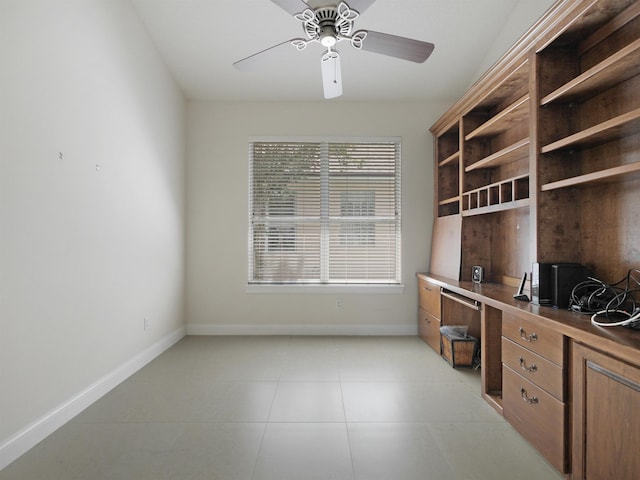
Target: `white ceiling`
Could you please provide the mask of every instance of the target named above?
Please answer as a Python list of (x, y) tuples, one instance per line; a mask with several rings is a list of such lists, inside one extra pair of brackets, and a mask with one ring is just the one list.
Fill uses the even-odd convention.
[[(233, 62), (290, 39), (304, 37), (300, 22), (270, 0), (131, 0), (143, 23), (187, 98), (200, 100), (317, 101), (323, 99), (320, 66), (320, 60), (323, 49), (319, 44), (313, 44), (300, 53), (292, 47), (255, 72), (240, 72), (232, 66)], [(366, 29), (432, 42), (436, 45), (434, 52), (424, 64), (418, 64), (364, 51), (356, 51), (346, 42), (338, 45), (342, 59), (343, 95), (336, 101), (403, 100), (453, 100), (460, 96), (486, 68), (496, 61), (552, 4), (554, 0), (378, 0), (355, 21), (355, 30)], [(335, 0), (310, 0), (324, 4), (336, 4)]]

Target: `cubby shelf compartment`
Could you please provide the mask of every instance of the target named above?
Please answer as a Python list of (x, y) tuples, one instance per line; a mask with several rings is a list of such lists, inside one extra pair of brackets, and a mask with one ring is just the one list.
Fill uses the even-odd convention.
[(541, 101), (542, 106), (555, 102), (568, 102), (594, 95), (612, 86), (635, 76), (640, 73), (640, 39), (637, 40), (628, 45), (606, 59), (544, 97)]
[(530, 138), (525, 138), (501, 150), (470, 165), (465, 168), (465, 172), (470, 172), (474, 170), (485, 168), (490, 168), (509, 163), (527, 156), (530, 142)]
[(587, 186), (599, 183), (616, 182), (621, 180), (628, 181), (640, 179), (640, 162), (628, 164), (607, 169), (566, 179), (548, 183), (541, 186), (541, 191), (548, 191), (565, 188), (569, 188), (581, 186)]
[(510, 128), (516, 123), (527, 118), (529, 114), (529, 94), (522, 97), (497, 114), (465, 136), (466, 141), (479, 137), (494, 135)]
[(529, 206), (529, 179), (528, 175), (520, 175), (465, 192), (462, 196), (463, 202), (463, 216), (477, 215)]
[(579, 132), (544, 146), (541, 149), (541, 153), (547, 153), (566, 148), (583, 146), (604, 143), (611, 140), (638, 132), (640, 128), (640, 107), (631, 111)]
[(460, 156), (460, 152), (456, 150), (456, 152), (446, 158), (440, 162), (439, 162), (438, 166), (441, 167), (451, 164), (453, 164), (459, 160)]
[(479, 207), (471, 210), (463, 210), (462, 215), (463, 217), (493, 213), (502, 211), (509, 210), (526, 207), (529, 207), (530, 203), (529, 198), (513, 201), (503, 204), (491, 205), (483, 207)]

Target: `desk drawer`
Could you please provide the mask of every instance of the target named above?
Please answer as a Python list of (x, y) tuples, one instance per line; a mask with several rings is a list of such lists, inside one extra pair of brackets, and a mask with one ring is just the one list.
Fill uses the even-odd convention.
[(502, 322), (502, 335), (515, 343), (524, 347), (560, 366), (564, 366), (565, 340), (563, 335), (547, 328), (545, 328), (536, 323), (512, 314), (504, 312)]
[(565, 401), (564, 376), (564, 369), (527, 349), (502, 336), (502, 362), (523, 377), (540, 387), (560, 401)]
[(439, 319), (441, 314), (440, 309), (441, 302), (440, 295), (440, 287), (437, 286), (421, 278), (418, 278), (419, 298), (419, 303), (420, 307), (437, 318)]
[(562, 472), (566, 472), (566, 452), (567, 448), (566, 437), (566, 405), (516, 373), (507, 366), (503, 366), (503, 413), (506, 420), (517, 430), (556, 468)]
[(441, 350), (440, 337), (440, 327), (441, 323), (439, 319), (429, 313), (422, 308), (419, 308), (419, 334), (421, 338), (439, 354)]

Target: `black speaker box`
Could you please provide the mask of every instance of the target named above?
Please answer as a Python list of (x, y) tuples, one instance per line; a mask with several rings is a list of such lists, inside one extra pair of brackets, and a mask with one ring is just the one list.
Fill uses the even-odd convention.
[(540, 263), (536, 262), (532, 264), (531, 287), (531, 303), (538, 305), (551, 305), (551, 270), (552, 264), (548, 263)]
[(552, 304), (559, 308), (568, 308), (570, 301), (571, 292), (576, 285), (586, 280), (588, 276), (588, 271), (584, 266), (577, 264), (552, 264)]

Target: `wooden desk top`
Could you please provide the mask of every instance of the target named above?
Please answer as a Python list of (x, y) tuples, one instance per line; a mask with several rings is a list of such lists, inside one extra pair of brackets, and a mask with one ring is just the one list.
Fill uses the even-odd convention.
[(640, 330), (623, 327), (601, 327), (591, 324), (590, 315), (573, 312), (548, 306), (538, 306), (525, 301), (520, 301), (513, 298), (517, 288), (498, 284), (484, 283), (479, 284), (467, 281), (460, 281), (427, 273), (417, 273), (417, 276), (448, 290), (480, 302), (485, 305), (538, 322), (576, 341), (633, 364), (640, 365)]

